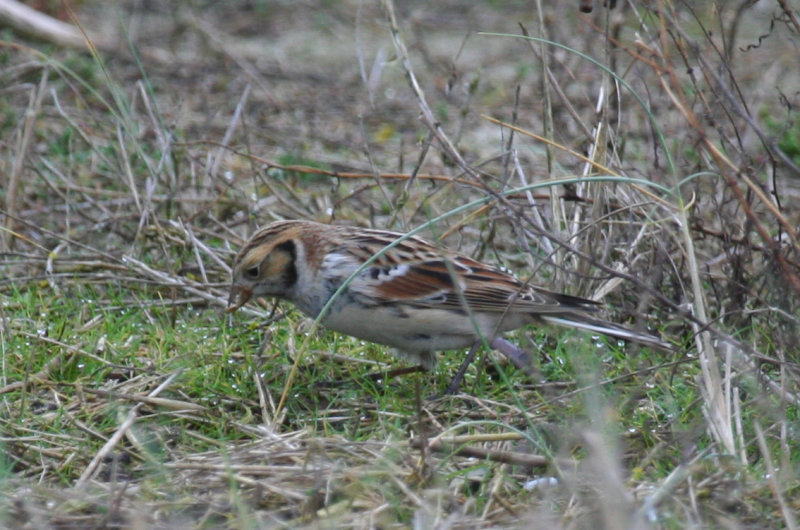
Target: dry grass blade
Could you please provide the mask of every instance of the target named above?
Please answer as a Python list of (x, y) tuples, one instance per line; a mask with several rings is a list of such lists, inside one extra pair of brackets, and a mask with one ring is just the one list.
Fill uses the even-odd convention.
[(215, 295), (208, 292), (207, 286), (202, 283), (193, 281), (187, 278), (183, 278), (172, 276), (167, 273), (157, 270), (130, 256), (123, 256), (123, 261), (129, 265), (133, 271), (143, 276), (157, 281), (164, 285), (180, 287), (182, 290), (199, 297), (221, 307), (227, 307), (228, 303), (227, 296), (223, 295)]
[(452, 442), (448, 440), (434, 440), (427, 444), (425, 440), (413, 439), (409, 442), (409, 446), (416, 449), (430, 449), (434, 451), (450, 454), (463, 457), (468, 457), (514, 465), (543, 467), (550, 465), (550, 459), (540, 455), (527, 454), (511, 451), (498, 450), (475, 447), (463, 446), (456, 442)]
[[(4, 32), (0, 65), (0, 201), (0, 526), (42, 528), (302, 527), (383, 528), (570, 528), (797, 527), (800, 443), (794, 433), (800, 400), (800, 179), (800, 109), (797, 42), (800, 25), (790, 3), (607, 2), (586, 15), (587, 2), (471, 3), (326, 2), (315, 6), (312, 18), (292, 2), (211, 2), (199, 16), (181, 2), (124, 2), (112, 9), (94, 0), (71, 6), (37, 5), (41, 14), (114, 33), (128, 46), (110, 53), (82, 37), (80, 50), (44, 43), (10, 27)], [(412, 232), (557, 292), (603, 301), (601, 318), (668, 340), (668, 352), (536, 324), (490, 342), (529, 352), (533, 365), (520, 370), (489, 347), (465, 370), (461, 394), (434, 400), (461, 367), (465, 351), (442, 352), (437, 370), (423, 374), (397, 361), (386, 348), (316, 327), (289, 303), (255, 300), (234, 315), (219, 310), (227, 306), (232, 257), (256, 227), (285, 217)]]
[(26, 118), (22, 123), (22, 130), (18, 137), (18, 142), (14, 150), (15, 154), (6, 184), (5, 205), (7, 215), (5, 221), (5, 229), (1, 235), (0, 241), (4, 250), (10, 250), (12, 240), (10, 236), (14, 231), (15, 219), (20, 202), (18, 198), (23, 170), (29, 155), (36, 118), (39, 114), (49, 81), (49, 69), (44, 67), (37, 89), (31, 91), (28, 106), (25, 113)]
[(794, 508), (790, 507), (786, 500), (781, 486), (776, 479), (776, 474), (780, 473), (780, 469), (774, 465), (770, 452), (766, 442), (763, 430), (759, 421), (755, 421), (754, 426), (759, 448), (765, 460), (765, 465), (767, 469), (767, 479), (771, 489), (777, 500), (787, 528), (791, 530), (796, 530), (798, 527)]
[[(76, 488), (81, 489), (95, 474), (101, 461), (108, 456), (115, 447), (126, 434), (136, 420), (140, 409), (143, 403), (148, 401), (144, 401), (133, 406), (114, 434), (94, 457), (85, 469), (76, 483)], [(169, 386), (179, 373), (172, 374), (146, 397), (153, 399), (162, 391)]]

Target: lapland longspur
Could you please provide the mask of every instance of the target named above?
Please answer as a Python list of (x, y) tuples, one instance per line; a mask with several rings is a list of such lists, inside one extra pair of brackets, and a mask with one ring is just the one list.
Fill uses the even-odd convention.
[(429, 370), (436, 365), (436, 351), (463, 349), (486, 341), (519, 363), (519, 359), (499, 342), (503, 333), (533, 323), (549, 323), (583, 329), (661, 349), (670, 349), (665, 342), (654, 336), (637, 332), (593, 316), (597, 302), (551, 291), (523, 282), (505, 271), (443, 248), (417, 237), (409, 237), (397, 243), (403, 235), (395, 232), (323, 224), (298, 220), (276, 221), (255, 232), (238, 253), (233, 263), (233, 278), (228, 311), (235, 311), (253, 297), (270, 296), (288, 300), (307, 315), (315, 319), (341, 285), (367, 261), (383, 251), (375, 260), (357, 274), (333, 302), (320, 322), (328, 328), (359, 338), (393, 347), (396, 355)]

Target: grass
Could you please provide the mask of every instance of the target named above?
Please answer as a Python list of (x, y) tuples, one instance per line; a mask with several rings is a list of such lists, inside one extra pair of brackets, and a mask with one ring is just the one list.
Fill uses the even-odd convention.
[[(178, 497), (199, 494), (187, 484), (176, 483), (175, 461), (196, 462), (197, 470), (211, 470), (239, 496), (246, 483), (230, 467), (230, 458), (258, 475), (258, 431), (271, 423), (271, 412), (297, 346), (298, 329), (309, 323), (294, 311), (267, 329), (269, 344), (261, 345), (263, 331), (254, 325), (241, 326), (238, 318), (185, 305), (175, 314), (167, 303), (131, 303), (129, 286), (87, 287), (79, 279), (55, 300), (49, 287), (34, 288), (16, 298), (20, 303), (10, 324), (40, 331), (13, 335), (6, 347), (6, 380), (24, 382), (4, 420), (5, 448), (16, 471), (33, 476), (54, 468), (49, 486), (69, 488), (84, 468), (88, 457), (97, 453), (140, 397), (147, 395), (168, 376), (176, 376), (158, 397), (166, 402), (144, 402), (134, 427), (109, 460), (104, 460), (95, 479), (143, 482), (139, 500), (162, 498), (165, 490)], [(351, 450), (351, 444), (366, 444), (364, 451), (390, 450), (392, 455), (362, 463), (339, 502), (378, 495), (382, 502), (395, 506), (397, 520), (407, 519), (411, 508), (404, 503), (402, 489), (370, 485), (377, 475), (419, 473), (406, 451), (384, 447), (377, 440), (393, 440), (401, 447), (408, 436), (431, 435), (430, 419), (417, 416), (421, 405), (449, 435), (523, 432), (517, 444), (545, 452), (577, 423), (594, 424), (599, 413), (609, 437), (628, 432), (630, 446), (654, 447), (658, 434), (652, 427), (666, 422), (649, 403), (664, 403), (675, 390), (651, 372), (639, 376), (619, 371), (625, 353), (574, 334), (556, 345), (543, 369), (547, 385), (530, 384), (518, 371), (488, 364), (483, 371), (473, 370), (465, 383), (467, 397), (423, 404), (418, 398), (441, 391), (459, 363), (448, 354), (436, 374), (407, 377), (376, 385), (363, 377), (391, 360), (380, 348), (324, 331), (313, 336), (288, 404), (282, 429), (310, 445), (302, 459), (313, 458), (315, 444), (323, 444), (322, 454)], [(414, 479), (441, 488), (454, 482), (476, 499), (475, 510), (485, 509), (487, 490), (525, 474), (490, 462), (461, 464), (453, 453), (444, 452), (441, 463), (426, 463), (425, 476)], [(240, 500), (241, 515), (246, 520), (253, 516), (251, 503)], [(525, 502), (529, 495), (516, 491), (505, 502)], [(329, 352), (348, 352), (353, 362), (330, 357)], [(333, 388), (318, 387), (331, 379), (343, 383)], [(506, 370), (509, 385), (504, 385), (496, 369)], [(34, 463), (28, 434), (36, 438)], [(635, 397), (633, 388), (651, 387)], [(515, 404), (535, 405), (532, 410), (519, 409)], [(596, 349), (609, 353), (606, 358), (597, 358)], [(305, 492), (304, 502), (319, 495)], [(261, 401), (257, 383), (266, 394)], [(548, 435), (535, 432), (544, 426)], [(328, 498), (323, 505), (338, 504)]]
[[(252, 451), (258, 426), (271, 423), (270, 404), (274, 404), (289, 365), (287, 354), (296, 356), (296, 329), (308, 323), (294, 311), (268, 329), (269, 343), (261, 350), (261, 331), (254, 326), (237, 326), (237, 318), (183, 304), (176, 316), (167, 303), (132, 303), (130, 286), (87, 286), (77, 277), (55, 299), (49, 286), (34, 287), (14, 298), (19, 302), (9, 326), (23, 328), (6, 343), (5, 380), (24, 383), (13, 394), (14, 404), (3, 421), (7, 452), (16, 471), (34, 475), (54, 470), (49, 486), (69, 487), (135, 404), (170, 376), (176, 376), (158, 397), (165, 402), (144, 402), (134, 427), (114, 455), (99, 468), (97, 479), (136, 481), (177, 495), (185, 495), (170, 467), (180, 455), (190, 461), (219, 453), (220, 463), (197, 465), (217, 469), (227, 458), (248, 460), (239, 451)], [(612, 399), (621, 389), (612, 390), (610, 384), (564, 397), (530, 385), (520, 373), (505, 367), (510, 387), (503, 384), (490, 360), (484, 371), (473, 370), (466, 382), (465, 408), (456, 400), (421, 404), (418, 397), (433, 394), (443, 388), (459, 363), (449, 354), (436, 374), (408, 377), (379, 384), (367, 382), (363, 376), (391, 360), (379, 348), (322, 331), (313, 338), (287, 408), (284, 428), (312, 444), (330, 439), (331, 450), (345, 440), (381, 447), (377, 440), (395, 440), (401, 445), (410, 432), (417, 437), (430, 430), (429, 420), (418, 418), (417, 408), (422, 405), (452, 434), (503, 433), (509, 428), (525, 432), (547, 417), (547, 408), (555, 423), (576, 413), (579, 422), (586, 391), (595, 399)], [(445, 459), (419, 479), (441, 485), (481, 472), (489, 476), (500, 471), (491, 462), (451, 468)], [(378, 493), (369, 485), (370, 475), (391, 473), (399, 465), (408, 466), (406, 451), (395, 451), (387, 463), (369, 463), (364, 483), (356, 483), (356, 497)], [(548, 363), (547, 381), (571, 380), (576, 374), (566, 353), (557, 349), (551, 354), (557, 362)], [(573, 335), (571, 345), (588, 350), (579, 361), (594, 361), (586, 379), (604, 365), (614, 372), (616, 359), (597, 359), (591, 350), (602, 346)], [(468, 478), (465, 487), (480, 499), (491, 484)], [(614, 429), (639, 431), (640, 414)], [(519, 410), (513, 403), (518, 400), (523, 403), (540, 402), (539, 411)], [(328, 352), (346, 352), (356, 360), (347, 362), (329, 356)], [(320, 390), (319, 383), (337, 379), (342, 385)], [(261, 384), (266, 398), (259, 403), (257, 384)], [(538, 434), (528, 433), (543, 450)], [(234, 494), (241, 486), (231, 477)], [(398, 496), (403, 492), (392, 489), (388, 494)], [(570, 427), (553, 423), (553, 429)], [(36, 439), (34, 450), (28, 435)], [(548, 406), (547, 397), (557, 400)]]
[[(797, 527), (798, 495), (798, 254), (794, 117), (796, 69), (763, 72), (766, 63), (796, 64), (796, 51), (786, 44), (800, 28), (751, 8), (713, 13), (665, 1), (663, 11), (638, 3), (579, 19), (571, 6), (549, 6), (544, 27), (522, 5), (399, 7), (386, 23), (388, 6), (327, 3), (310, 21), (294, 16), (291, 6), (271, 5), (269, 10), (211, 5), (194, 14), (172, 5), (121, 5), (113, 21), (89, 1), (78, 17), (88, 28), (121, 23), (152, 30), (128, 33), (139, 59), (122, 52), (38, 51), (40, 44), (10, 30), (3, 33), (0, 137), (3, 211), (0, 253), (0, 527), (232, 527), (482, 528), (489, 527)], [(480, 352), (458, 395), (435, 399), (459, 367), (464, 352), (444, 352), (434, 373), (373, 378), (369, 375), (400, 367), (386, 348), (318, 328), (289, 304), (259, 301), (232, 315), (224, 312), (233, 253), (254, 227), (279, 218), (302, 218), (412, 231), (561, 291), (604, 299), (609, 319), (660, 333), (676, 347), (668, 354), (571, 330), (530, 327), (508, 337), (533, 353), (538, 375), (526, 376), (494, 352)], [(504, 37), (521, 29), (540, 40)], [(303, 38), (301, 61), (291, 36)]]

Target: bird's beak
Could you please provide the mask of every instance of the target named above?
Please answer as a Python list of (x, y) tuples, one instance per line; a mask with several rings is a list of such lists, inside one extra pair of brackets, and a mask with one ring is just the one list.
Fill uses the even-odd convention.
[(244, 305), (252, 297), (252, 289), (234, 284), (231, 288), (228, 304), (226, 312), (230, 313), (235, 311)]

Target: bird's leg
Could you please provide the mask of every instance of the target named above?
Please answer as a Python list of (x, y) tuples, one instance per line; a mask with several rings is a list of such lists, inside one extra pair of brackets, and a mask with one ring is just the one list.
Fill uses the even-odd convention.
[(504, 355), (519, 369), (530, 375), (533, 373), (533, 369), (531, 356), (529, 353), (501, 337), (496, 337), (490, 342), (490, 346)]
[[(489, 344), (490, 347), (498, 351), (507, 357), (519, 369), (530, 375), (534, 373), (531, 357), (529, 353), (501, 337), (495, 337)], [(445, 391), (444, 395), (452, 395), (458, 390), (468, 367), (473, 361), (481, 342), (477, 340), (471, 348), (451, 383)]]
[(476, 341), (471, 348), (455, 376), (445, 391), (444, 395), (452, 395), (458, 390), (468, 367), (472, 362), (481, 344), (481, 341)]

